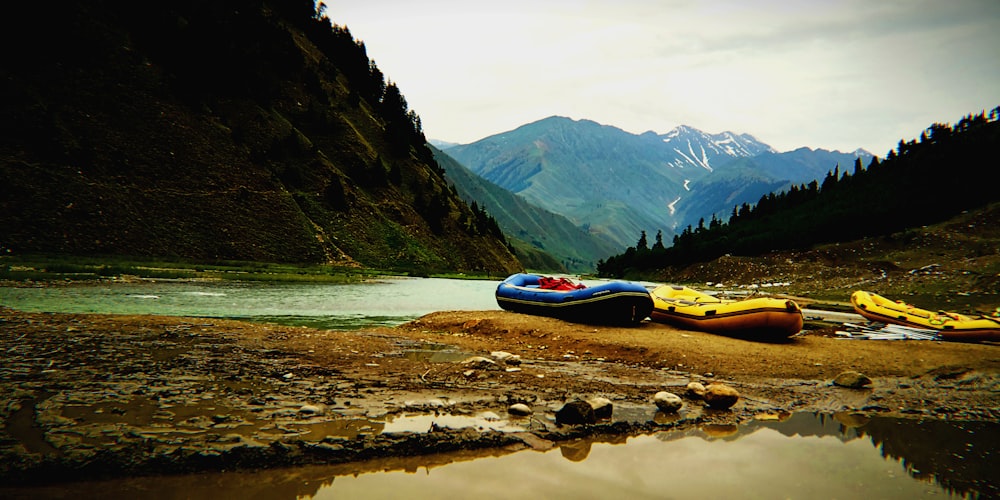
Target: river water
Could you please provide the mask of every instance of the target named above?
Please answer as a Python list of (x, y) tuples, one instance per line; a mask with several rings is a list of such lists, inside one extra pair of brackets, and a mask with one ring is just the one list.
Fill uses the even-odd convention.
[(193, 282), (165, 281), (13, 288), (0, 287), (0, 304), (31, 312), (49, 312), (139, 314), (228, 318), (335, 329), (355, 329), (379, 325), (394, 326), (431, 312), (443, 310), (499, 310), (493, 295), (499, 281), (425, 278), (385, 278), (350, 284), (280, 283), (226, 281)]
[[(491, 450), (440, 455), (386, 459), (375, 462), (239, 473), (224, 473), (130, 479), (22, 489), (0, 488), (0, 495), (18, 498), (408, 498), (754, 498), (990, 498), (1000, 495), (999, 423), (993, 422), (964, 422), (798, 413), (739, 426), (705, 427), (682, 432), (668, 432), (607, 442), (589, 439), (565, 443), (547, 452)], [(497, 281), (386, 278), (358, 284), (315, 284), (216, 282), (163, 282), (53, 286), (38, 288), (0, 288), (0, 304), (28, 311), (152, 314), (231, 318), (340, 329), (356, 329), (376, 325), (396, 325), (437, 310), (498, 310), (493, 294)], [(482, 420), (442, 415), (411, 417), (446, 426), (482, 425)], [(384, 422), (383, 433), (393, 429), (393, 422)]]

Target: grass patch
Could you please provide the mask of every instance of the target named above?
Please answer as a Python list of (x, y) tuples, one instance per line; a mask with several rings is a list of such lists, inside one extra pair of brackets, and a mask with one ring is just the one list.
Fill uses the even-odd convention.
[(34, 281), (80, 281), (135, 278), (161, 280), (193, 280), (198, 279), (285, 282), (321, 282), (342, 283), (359, 282), (379, 275), (396, 274), (377, 270), (342, 267), (319, 264), (291, 264), (229, 261), (212, 263), (199, 263), (176, 261), (150, 260), (122, 257), (92, 257), (27, 255), (27, 256), (0, 256), (0, 280), (17, 282)]
[(47, 255), (0, 256), (0, 281), (17, 282), (76, 281), (89, 281), (136, 278), (154, 280), (226, 280), (268, 282), (312, 282), (347, 283), (360, 282), (380, 276), (430, 277), (452, 279), (490, 280), (498, 277), (482, 274), (431, 272), (415, 268), (371, 269), (314, 264), (274, 263), (242, 261), (222, 261), (210, 263), (177, 261), (111, 256), (104, 257)]

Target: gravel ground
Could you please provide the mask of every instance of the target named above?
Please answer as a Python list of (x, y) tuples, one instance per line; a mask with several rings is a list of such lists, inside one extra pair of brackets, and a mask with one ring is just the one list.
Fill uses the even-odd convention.
[[(438, 312), (399, 327), (362, 331), (329, 331), (203, 318), (27, 313), (0, 307), (0, 482), (11, 484), (116, 476), (350, 462), (441, 451), (537, 448), (584, 435), (631, 435), (661, 430), (744, 423), (754, 419), (780, 419), (800, 410), (851, 416), (889, 415), (928, 419), (997, 421), (1000, 417), (1000, 354), (996, 345), (922, 341), (868, 341), (835, 339), (833, 326), (811, 329), (785, 343), (760, 343), (646, 323), (632, 329), (594, 326), (499, 311)], [(612, 403), (613, 415), (590, 425), (562, 425), (554, 416), (569, 401), (605, 398)], [(685, 391), (689, 382), (722, 383), (740, 392), (739, 402), (727, 410), (712, 409)], [(449, 415), (476, 420), (480, 425), (458, 429), (435, 426), (389, 431), (389, 424), (416, 415)], [(684, 407), (676, 414), (658, 411), (652, 396), (662, 390), (683, 396)], [(872, 381), (862, 388), (847, 388), (831, 383), (839, 374), (858, 371)], [(518, 402), (530, 408), (530, 416), (514, 416), (507, 411)]]

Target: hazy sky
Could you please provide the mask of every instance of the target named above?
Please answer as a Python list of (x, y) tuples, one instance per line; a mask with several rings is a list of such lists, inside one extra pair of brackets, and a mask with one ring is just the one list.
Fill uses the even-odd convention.
[(860, 147), (882, 157), (902, 139), (914, 139), (933, 122), (954, 123), (964, 115), (1000, 106), (1000, 0), (703, 0), (514, 0), (489, 2), (474, 0), (327, 0), (327, 16), (365, 42), (369, 56), (390, 81), (395, 82), (421, 120), (426, 137), (465, 144), (553, 115), (588, 119), (636, 133), (650, 130), (662, 134), (683, 123), (713, 134), (724, 131), (748, 133), (783, 152), (803, 146), (850, 151)]

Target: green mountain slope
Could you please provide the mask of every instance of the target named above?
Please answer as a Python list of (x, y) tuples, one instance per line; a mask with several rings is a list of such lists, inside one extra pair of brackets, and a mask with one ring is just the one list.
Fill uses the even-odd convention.
[[(223, 0), (153, 4), (108, 0), (65, 5), (56, 11), (42, 4), (17, 3), (3, 19), (4, 43), (18, 48), (0, 69), (3, 93), (0, 156), (0, 248), (5, 252), (173, 257), (198, 260), (230, 259), (287, 262), (321, 262), (427, 272), (450, 270), (506, 274), (521, 268), (501, 237), (480, 226), (470, 208), (449, 189), (425, 142), (418, 120), (394, 84), (388, 84), (350, 32), (317, 15), (312, 1), (250, 0), (236, 3)], [(25, 43), (11, 35), (27, 32), (46, 43)]]
[(634, 135), (619, 129), (586, 120), (575, 121), (565, 117), (551, 117), (482, 140), (473, 144), (448, 148), (447, 153), (479, 175), (496, 184), (527, 199), (531, 203), (567, 217), (577, 225), (614, 242), (620, 249), (634, 243), (639, 231), (655, 232), (661, 229), (668, 237), (674, 233), (670, 221), (656, 214), (666, 214), (670, 203), (682, 194), (687, 173), (668, 165), (669, 153), (660, 137), (653, 134)]
[[(437, 148), (432, 148), (440, 166), (445, 170), (447, 179), (453, 182), (460, 196), (470, 204), (475, 202), (493, 216), (517, 249), (518, 257), (526, 267), (543, 271), (594, 272), (597, 261), (617, 252), (616, 246), (612, 242), (603, 240), (597, 235), (588, 234), (564, 217), (533, 205), (522, 198), (480, 177)], [(548, 261), (544, 255), (534, 255), (539, 252), (550, 256)]]

